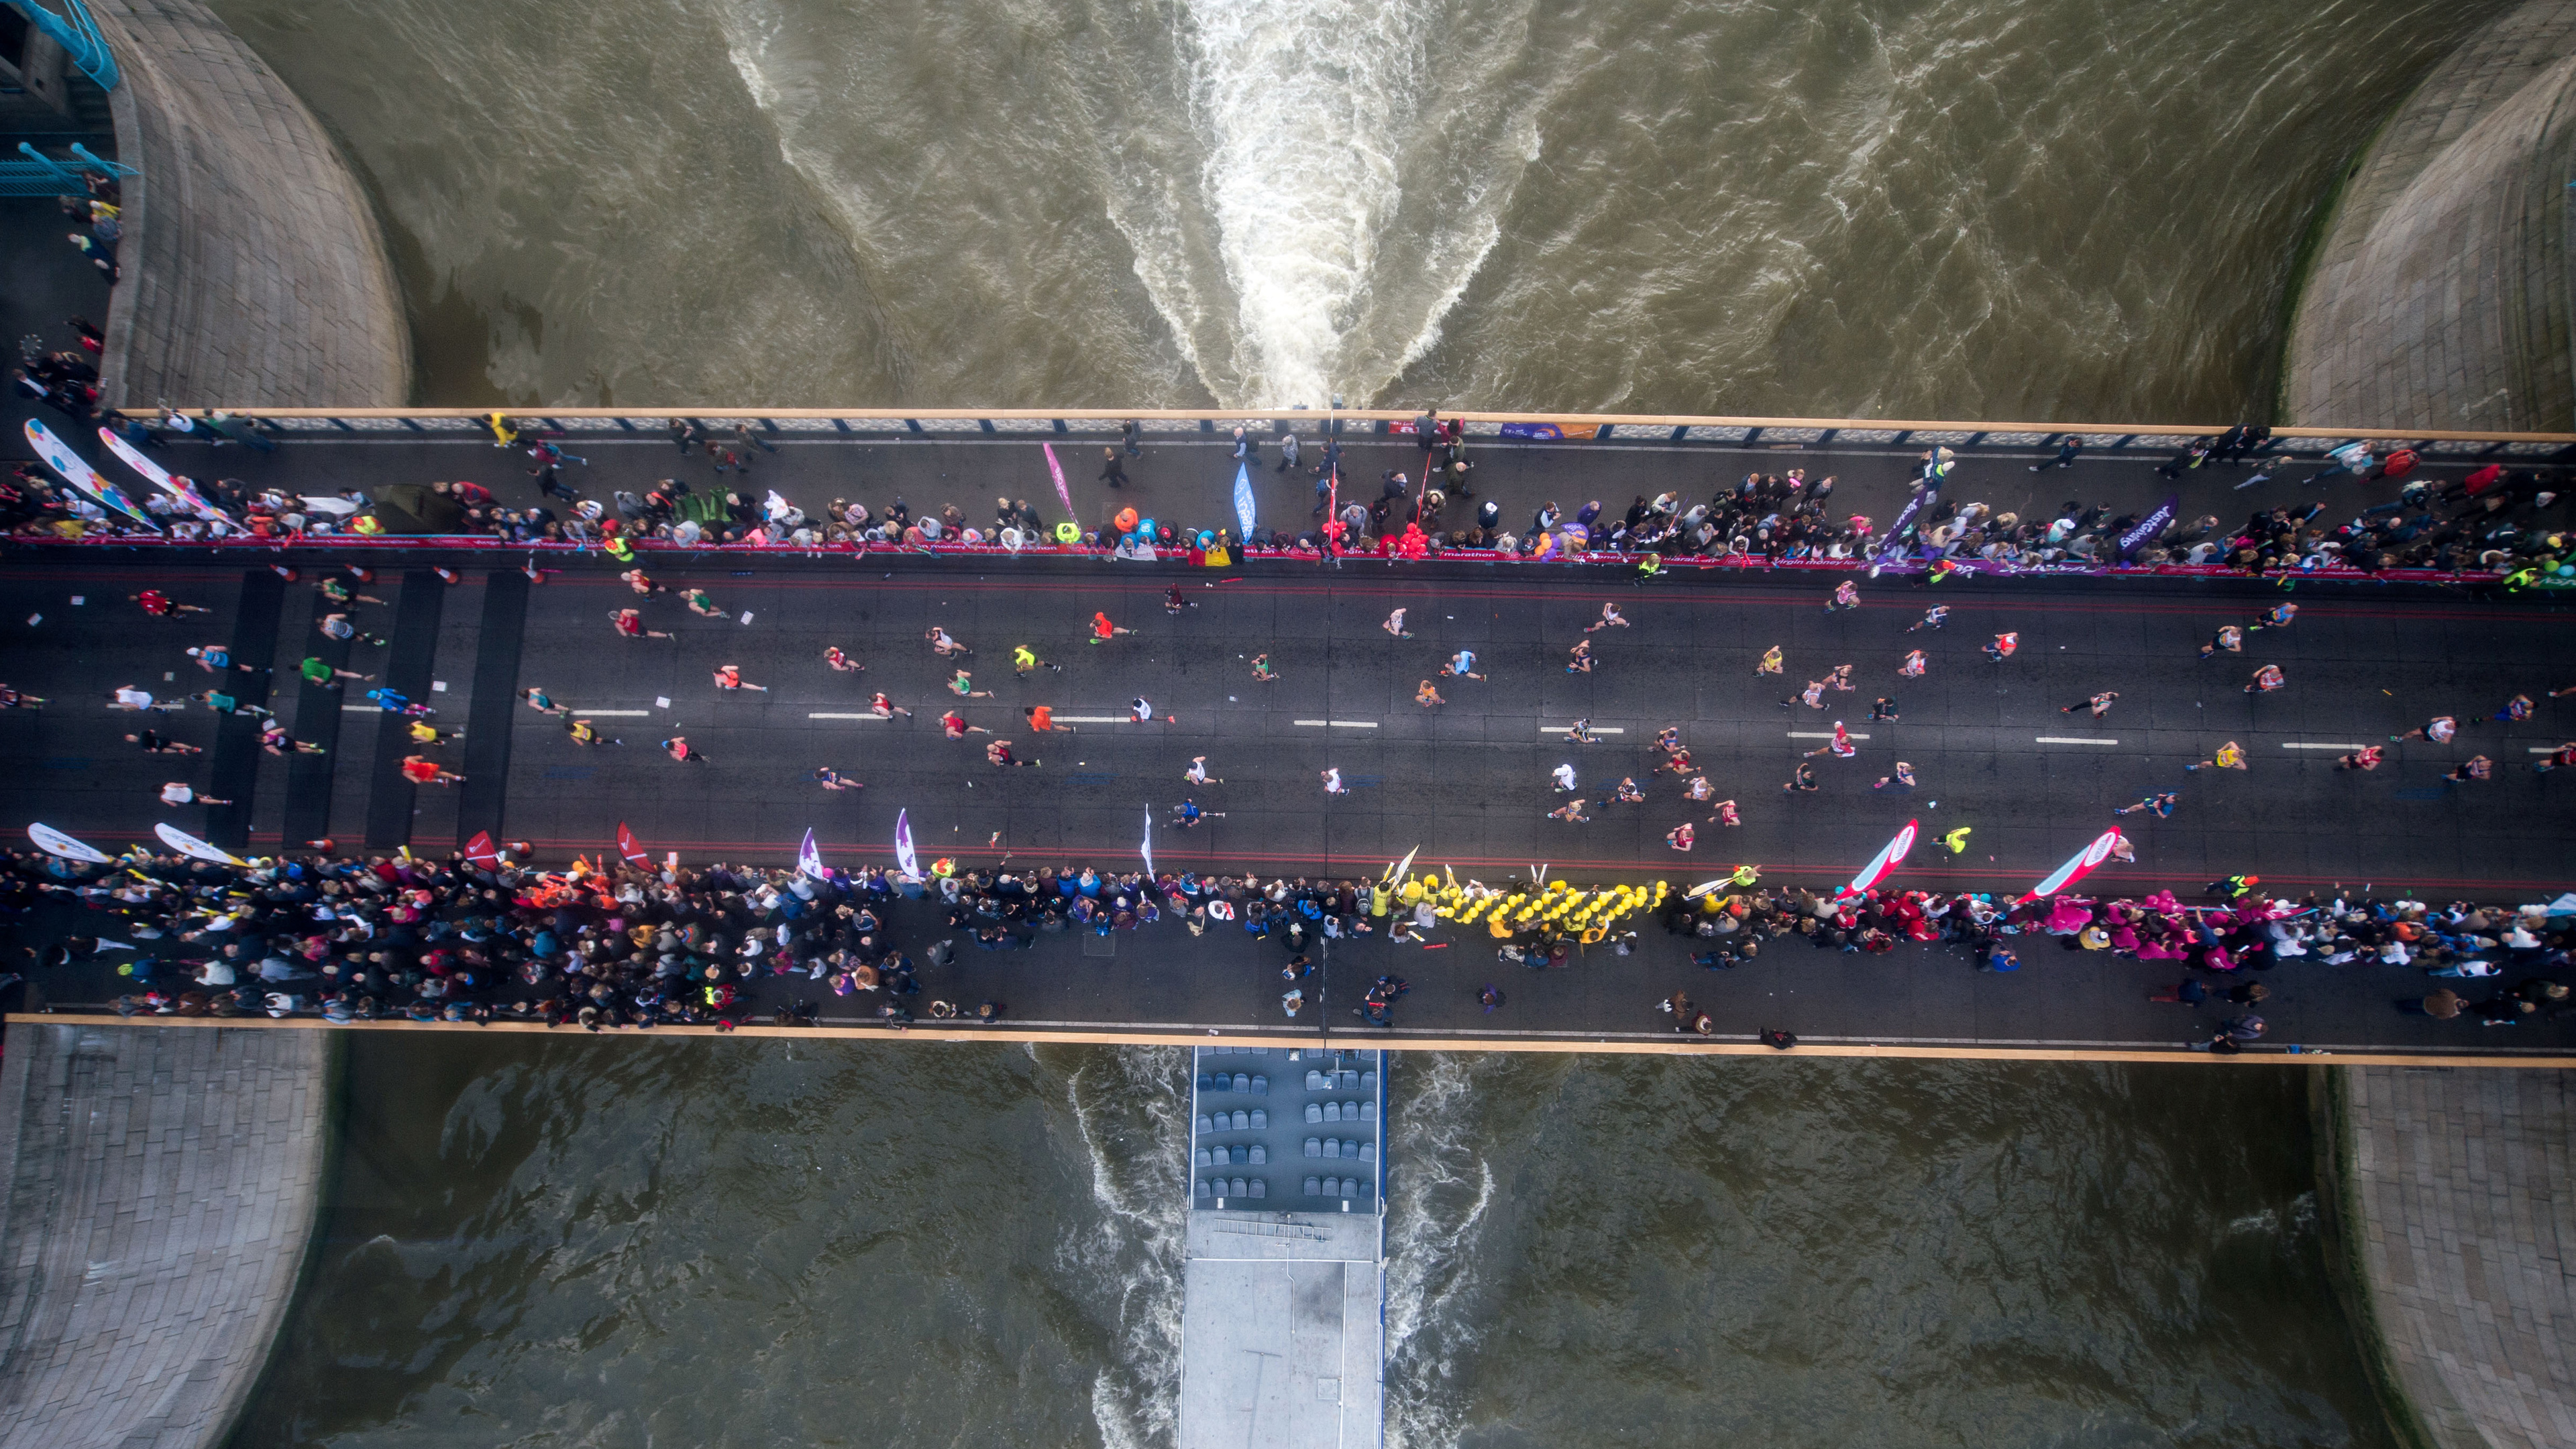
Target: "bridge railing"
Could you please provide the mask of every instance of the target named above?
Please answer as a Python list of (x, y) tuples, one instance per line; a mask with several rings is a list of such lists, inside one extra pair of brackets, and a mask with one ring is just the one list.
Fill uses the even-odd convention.
[[(772, 409), (690, 407), (669, 409), (535, 408), (508, 412), (523, 423), (575, 435), (662, 434), (675, 416), (702, 424), (747, 422), (773, 437), (953, 440), (1116, 437), (1130, 419), (1148, 436), (1224, 438), (1237, 426), (1266, 439), (1292, 428), (1304, 436), (1379, 437), (1410, 434), (1415, 412), (1394, 410)], [(1463, 411), (1440, 415), (1459, 419), (1466, 437), (1493, 444), (1702, 446), (1711, 448), (1925, 450), (1939, 445), (1960, 452), (2046, 450), (2074, 437), (2094, 451), (2159, 453), (2226, 431), (2228, 424), (2113, 424)], [(2432, 461), (2576, 459), (2576, 433), (2280, 427), (2272, 430), (2273, 452), (2315, 457), (2347, 441), (2365, 440), (2382, 452), (2405, 445)], [(489, 409), (231, 409), (270, 421), (289, 435), (403, 434), (436, 437), (489, 436)]]

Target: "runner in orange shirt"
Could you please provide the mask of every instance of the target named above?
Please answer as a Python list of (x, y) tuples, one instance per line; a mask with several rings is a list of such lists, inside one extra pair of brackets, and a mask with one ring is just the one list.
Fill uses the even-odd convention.
[(419, 755), (412, 755), (404, 758), (399, 768), (406, 778), (416, 784), (429, 784), (450, 785), (463, 782), (463, 776), (440, 767), (437, 763)]

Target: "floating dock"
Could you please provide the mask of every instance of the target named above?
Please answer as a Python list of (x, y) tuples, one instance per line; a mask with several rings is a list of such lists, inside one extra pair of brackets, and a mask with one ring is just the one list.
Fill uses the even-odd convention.
[(1181, 1449), (1371, 1449), (1382, 1442), (1386, 1062), (1377, 1050), (1193, 1048), (1190, 1214), (1186, 1231), (1178, 1442)]

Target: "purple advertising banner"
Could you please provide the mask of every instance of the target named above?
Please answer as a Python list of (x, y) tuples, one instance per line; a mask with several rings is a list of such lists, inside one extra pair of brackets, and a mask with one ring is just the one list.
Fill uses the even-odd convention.
[(2118, 542), (2118, 559), (2124, 562), (2133, 557), (2137, 551), (2156, 538), (2176, 520), (2179, 508), (2179, 495), (2175, 492), (2136, 525), (2121, 535)]

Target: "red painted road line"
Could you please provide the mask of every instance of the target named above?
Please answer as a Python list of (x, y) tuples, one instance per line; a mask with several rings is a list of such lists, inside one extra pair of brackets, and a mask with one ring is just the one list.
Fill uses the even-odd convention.
[[(1553, 588), (1454, 587), (1444, 579), (1374, 584), (1365, 582), (1225, 581), (1227, 592), (1291, 598), (1334, 596), (1407, 599), (1557, 600), (1626, 585), (1615, 572), (1594, 580), (1569, 579)], [(1930, 606), (1923, 599), (1951, 600), (1954, 613), (1990, 612), (2021, 617), (2032, 611), (2130, 615), (2209, 615), (2250, 604), (2248, 600), (2077, 602), (2054, 596), (2024, 600), (1987, 600), (1926, 592), (1895, 602), (1863, 602), (1862, 609), (1912, 614)], [(761, 590), (841, 590), (881, 592), (1100, 593), (1104, 585), (1080, 579), (945, 579), (929, 574), (900, 574), (895, 579), (768, 579), (734, 585)], [(2311, 598), (2298, 601), (2311, 618), (2552, 621), (2548, 614), (2504, 612), (2492, 606), (2358, 606)], [(29, 566), (0, 567), (0, 581), (161, 584), (190, 582), (238, 570), (242, 565), (212, 564), (192, 570), (53, 569)], [(1820, 608), (1829, 587), (1808, 593), (1752, 593), (1712, 589), (1687, 602)], [(1158, 573), (1136, 581), (1105, 586), (1111, 595), (1159, 601), (1162, 590), (1190, 575)], [(549, 588), (626, 588), (614, 575), (550, 571)], [(482, 584), (476, 573), (502, 566), (500, 562), (447, 564), (464, 576), (458, 588)], [(442, 559), (407, 563), (381, 562), (378, 569), (422, 567)], [(686, 565), (670, 570), (673, 577), (692, 576)], [(304, 559), (306, 566), (326, 570), (333, 565)]]
[[(1162, 590), (1187, 576), (1159, 574), (1138, 582), (1105, 585), (1083, 580), (1004, 579), (944, 580), (920, 575), (881, 579), (735, 581), (734, 587), (761, 590), (846, 590), (890, 593), (940, 590), (949, 592), (1102, 594), (1160, 604)], [(1338, 596), (1436, 601), (1445, 599), (1554, 600), (1608, 589), (1620, 581), (1606, 578), (1599, 582), (1569, 582), (1555, 589), (1455, 588), (1437, 579), (1405, 584), (1330, 583), (1307, 585), (1290, 582), (1229, 584), (1224, 592), (1300, 598)], [(2076, 603), (2053, 598), (1988, 601), (1943, 594), (1935, 602), (1955, 598), (1953, 613), (1984, 611), (2021, 617), (2033, 612), (2208, 616), (2252, 606), (2250, 600), (2214, 599), (2202, 602)], [(2491, 620), (2501, 617), (2537, 623), (2558, 621), (2542, 614), (2502, 614), (2492, 607), (2420, 608), (2353, 606), (2301, 600), (2302, 613), (2312, 618)], [(1794, 594), (1755, 594), (1712, 590), (1701, 596), (1679, 602), (1817, 608), (1831, 590)], [(611, 574), (551, 579), (548, 588), (627, 588)], [(1862, 608), (1914, 614), (1931, 606), (1920, 595), (1897, 603), (1863, 603)], [(1640, 594), (1639, 603), (1657, 602)]]

